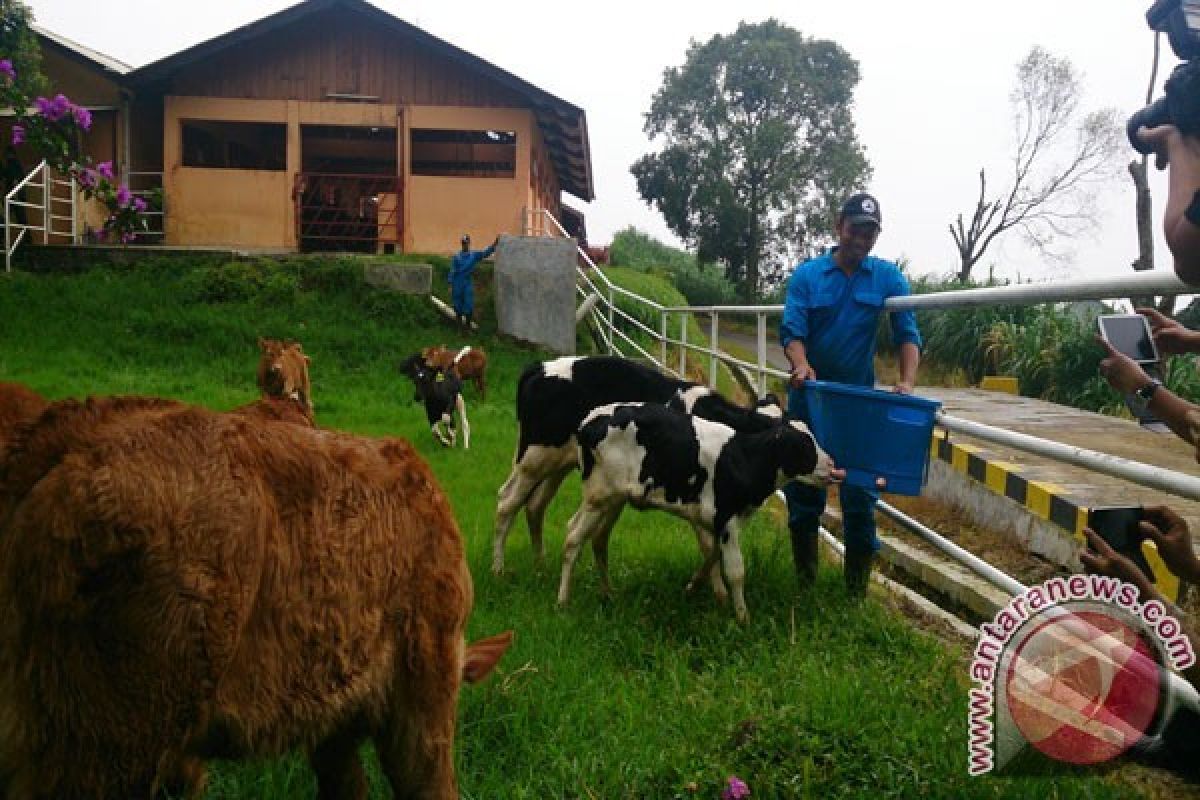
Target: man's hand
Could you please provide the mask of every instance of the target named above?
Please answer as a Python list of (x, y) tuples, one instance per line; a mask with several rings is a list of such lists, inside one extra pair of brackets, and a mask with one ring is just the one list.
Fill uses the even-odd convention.
[(1161, 355), (1176, 355), (1200, 351), (1200, 332), (1190, 330), (1178, 321), (1166, 316), (1154, 308), (1136, 308), (1136, 312), (1146, 317), (1149, 321), (1153, 340)]
[(816, 380), (817, 376), (812, 367), (806, 361), (798, 364), (794, 364), (789, 379), (789, 385), (798, 388), (807, 380)]
[(1083, 531), (1088, 541), (1089, 549), (1080, 553), (1080, 559), (1088, 573), (1114, 577), (1136, 586), (1144, 599), (1157, 595), (1149, 579), (1129, 558), (1116, 552), (1101, 536), (1091, 529), (1085, 527)]
[(1187, 522), (1175, 512), (1167, 507), (1158, 506), (1144, 508), (1144, 519), (1139, 524), (1140, 531), (1155, 543), (1159, 553), (1167, 567), (1177, 576), (1189, 582), (1196, 582), (1200, 577), (1200, 561), (1194, 553), (1192, 539)]
[(1123, 394), (1128, 394), (1136, 391), (1151, 382), (1150, 378), (1141, 367), (1132, 359), (1116, 350), (1098, 334), (1095, 339), (1106, 349), (1108, 356), (1099, 362), (1099, 371), (1112, 388)]

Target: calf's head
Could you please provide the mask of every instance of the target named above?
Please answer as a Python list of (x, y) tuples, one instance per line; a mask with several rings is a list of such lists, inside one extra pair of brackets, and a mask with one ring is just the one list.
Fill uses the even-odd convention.
[(825, 486), (840, 480), (844, 475), (844, 471), (836, 468), (832, 458), (820, 448), (812, 434), (804, 423), (796, 420), (792, 420), (776, 429), (771, 434), (779, 462), (780, 480), (782, 484), (792, 479), (818, 486)]
[(301, 346), (298, 342), (261, 338), (258, 341), (261, 353), (257, 376), (259, 385), (263, 392), (269, 396), (291, 399), (299, 403), (302, 408), (308, 411), (312, 410), (311, 388), (308, 370), (310, 358), (302, 352)]

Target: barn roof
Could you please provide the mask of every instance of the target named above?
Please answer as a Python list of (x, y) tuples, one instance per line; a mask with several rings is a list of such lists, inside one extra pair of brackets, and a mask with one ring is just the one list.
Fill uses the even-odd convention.
[(562, 189), (586, 201), (595, 199), (585, 112), (580, 108), (488, 62), (390, 14), (362, 0), (306, 0), (291, 7), (208, 40), (130, 72), (125, 78), (132, 86), (142, 86), (167, 81), (177, 72), (226, 50), (293, 24), (314, 14), (332, 9), (364, 15), (377, 26), (414, 39), (433, 50), (523, 95), (529, 102), (546, 143)]
[(79, 60), (86, 62), (105, 71), (113, 73), (118, 76), (122, 76), (133, 70), (130, 65), (73, 41), (35, 23), (30, 26), (37, 36), (51, 45), (56, 47)]

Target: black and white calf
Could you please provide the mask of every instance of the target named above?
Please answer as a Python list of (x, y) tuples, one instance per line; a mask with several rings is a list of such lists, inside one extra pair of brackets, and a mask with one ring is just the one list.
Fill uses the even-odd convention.
[(463, 433), (463, 448), (469, 449), (470, 428), (462, 393), (462, 381), (452, 372), (443, 372), (430, 368), (418, 354), (401, 362), (400, 371), (413, 381), (416, 398), (423, 402), (428, 422), (435, 439), (445, 446), (453, 447), (457, 439), (457, 431), (454, 418), (456, 413)]
[(731, 589), (736, 617), (741, 623), (749, 619), (743, 593), (744, 569), (738, 538), (740, 529), (773, 491), (794, 479), (822, 486), (837, 480), (842, 476), (802, 422), (794, 421), (757, 432), (738, 432), (727, 426), (656, 404), (622, 403), (598, 407), (587, 416), (578, 433), (578, 447), (583, 476), (582, 504), (570, 521), (565, 543), (558, 604), (567, 604), (572, 569), (584, 541), (591, 540), (603, 591), (608, 592), (607, 546), (612, 527), (627, 503), (638, 509), (663, 509), (691, 523), (705, 559), (688, 584), (689, 590), (708, 576), (720, 600), (727, 596), (719, 571), (713, 569), (719, 557)]
[(601, 356), (597, 357), (566, 357), (531, 365), (520, 376), (517, 392), (518, 443), (511, 474), (499, 491), (494, 538), (493, 571), (498, 574), (503, 570), (507, 534), (518, 512), (524, 507), (535, 557), (540, 559), (544, 552), (542, 532), (545, 511), (566, 475), (579, 464), (575, 435), (586, 414), (599, 406), (619, 402), (646, 402), (667, 405), (727, 425), (739, 431), (759, 431), (778, 425), (784, 415), (777, 399), (770, 395), (753, 408), (738, 406), (707, 387), (669, 377), (655, 369), (623, 358)]

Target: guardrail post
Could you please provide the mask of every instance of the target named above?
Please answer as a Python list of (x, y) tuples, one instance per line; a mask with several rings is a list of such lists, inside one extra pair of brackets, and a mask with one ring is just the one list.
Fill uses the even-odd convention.
[(685, 310), (681, 315), (680, 348), (680, 362), (679, 375), (680, 379), (686, 380), (687, 326), (688, 316)]
[(43, 188), (43, 214), (44, 220), (43, 233), (44, 239), (43, 244), (50, 245), (51, 228), (52, 224), (51, 213), (52, 184), (49, 166), (44, 164), (42, 168)]
[(80, 243), (78, 229), (78, 210), (76, 202), (77, 196), (77, 182), (74, 174), (72, 172), (70, 180), (70, 203), (71, 225), (71, 240), (73, 245), (77, 245)]
[(711, 329), (709, 346), (711, 351), (710, 360), (709, 387), (716, 390), (718, 381), (718, 367), (719, 363), (716, 354), (718, 347), (718, 327), (719, 313), (714, 309), (711, 313)]
[(757, 320), (757, 338), (758, 372), (759, 398), (766, 395), (766, 313), (761, 311), (756, 314)]
[(668, 346), (667, 342), (668, 336), (668, 312), (664, 309), (661, 313), (661, 355), (659, 364), (661, 368), (666, 369), (668, 358)]
[(615, 304), (613, 287), (609, 286), (608, 291), (608, 334), (609, 355), (615, 354), (615, 317), (614, 312)]
[(11, 230), (10, 226), (11, 212), (10, 200), (6, 195), (4, 205), (4, 224), (5, 254), (6, 272), (11, 272), (11, 257), (12, 253), (11, 238)]

